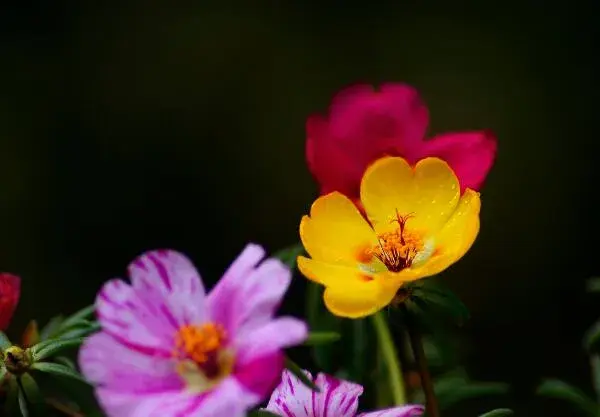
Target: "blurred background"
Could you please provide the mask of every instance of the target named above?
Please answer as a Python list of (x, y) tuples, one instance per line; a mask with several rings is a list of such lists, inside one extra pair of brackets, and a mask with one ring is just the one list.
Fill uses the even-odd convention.
[[(594, 202), (597, 188), (596, 88), (598, 28), (591, 1), (563, 2), (553, 6), (536, 2), (351, 2), (335, 1), (257, 2), (184, 2), (173, 6), (132, 0), (117, 5), (68, 1), (3, 3), (0, 7), (0, 249), (0, 269), (22, 275), (24, 292), (10, 331), (19, 332), (32, 317), (41, 320), (88, 305), (105, 279), (123, 275), (127, 263), (146, 249), (173, 247), (191, 256), (210, 287), (248, 241), (260, 242), (272, 252), (298, 241), (297, 226), (317, 192), (304, 160), (304, 122), (310, 113), (326, 111), (330, 98), (338, 89), (355, 82), (405, 81), (419, 89), (431, 112), (430, 133), (489, 128), (498, 135), (499, 155), (482, 193), (482, 228), (477, 243), (465, 258), (442, 276), (469, 308), (473, 317), (459, 332), (464, 347), (463, 362), (474, 378), (506, 381), (514, 386), (513, 399), (518, 416), (558, 416), (571, 414), (559, 403), (532, 396), (540, 377), (557, 376), (592, 392), (587, 358), (581, 346), (582, 333), (600, 314), (599, 302), (583, 292), (585, 279), (598, 272), (597, 236), (600, 231)], [(305, 283), (297, 278), (283, 310), (302, 316)]]

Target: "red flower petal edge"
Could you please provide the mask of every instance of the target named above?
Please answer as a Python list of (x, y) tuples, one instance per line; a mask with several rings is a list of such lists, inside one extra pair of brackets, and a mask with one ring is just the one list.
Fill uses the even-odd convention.
[(0, 330), (4, 330), (8, 327), (18, 303), (20, 297), (21, 281), (19, 277), (8, 273), (0, 273)]
[(448, 162), (458, 176), (462, 189), (468, 188), (477, 189), (481, 186), (494, 161), (496, 153), (496, 139), (489, 131), (443, 134), (428, 140), (424, 140), (429, 118), (428, 110), (415, 89), (405, 84), (389, 83), (381, 86), (377, 92), (371, 85), (355, 85), (342, 90), (333, 97), (328, 116), (313, 115), (308, 118), (306, 125), (306, 156), (309, 169), (319, 184), (321, 194), (338, 191), (355, 200), (359, 197), (360, 180), (368, 165), (383, 156), (401, 156), (413, 163), (426, 156), (436, 156)]

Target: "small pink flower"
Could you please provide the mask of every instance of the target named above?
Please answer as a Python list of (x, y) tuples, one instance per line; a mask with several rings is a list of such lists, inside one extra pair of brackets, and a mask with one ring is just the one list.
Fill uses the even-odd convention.
[(9, 325), (19, 301), (21, 286), (21, 279), (17, 276), (7, 273), (0, 273), (0, 331), (5, 330)]
[(437, 157), (447, 162), (458, 178), (463, 192), (467, 187), (478, 191), (494, 162), (497, 147), (495, 138), (490, 131), (473, 131), (446, 133), (424, 140), (429, 120), (428, 110), (415, 89), (405, 84), (387, 83), (376, 90), (370, 85), (355, 85), (338, 92), (333, 99), (327, 116), (313, 115), (308, 118), (306, 125), (306, 158), (310, 170), (320, 186), (320, 194), (324, 195), (336, 190), (356, 201), (359, 197), (359, 188), (362, 176), (369, 165), (384, 156), (400, 156), (412, 164), (427, 157)]
[(422, 416), (423, 407), (419, 405), (409, 405), (370, 412), (357, 414), (358, 404), (358, 398), (363, 392), (363, 386), (350, 382), (337, 379), (325, 374), (319, 373), (314, 381), (309, 371), (303, 371), (320, 389), (319, 393), (312, 391), (288, 371), (284, 370), (282, 374), (282, 379), (279, 385), (272, 394), (266, 409), (283, 417), (412, 417)]
[(182, 254), (167, 250), (147, 252), (129, 265), (130, 285), (118, 278), (107, 282), (97, 296), (96, 311), (103, 330), (87, 339), (80, 352), (79, 361), (83, 373), (96, 387), (96, 396), (109, 417), (184, 417), (201, 415), (205, 417), (243, 417), (247, 409), (255, 406), (267, 395), (276, 383), (283, 368), (282, 349), (302, 342), (307, 336), (307, 326), (302, 322), (290, 317), (274, 318), (274, 314), (291, 281), (291, 271), (276, 259), (268, 259), (260, 263), (266, 254), (260, 246), (250, 244), (232, 264), (212, 291), (206, 296), (201, 278), (192, 263)]

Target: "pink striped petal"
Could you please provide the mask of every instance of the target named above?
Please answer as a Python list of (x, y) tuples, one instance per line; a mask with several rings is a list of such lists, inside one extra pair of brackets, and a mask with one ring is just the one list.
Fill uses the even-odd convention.
[(205, 318), (205, 292), (201, 278), (193, 264), (186, 256), (178, 252), (170, 250), (158, 250), (145, 253), (133, 261), (128, 268), (133, 287), (137, 290), (153, 292), (159, 297), (163, 299), (178, 324), (186, 324), (203, 322)]
[(122, 392), (145, 394), (183, 388), (183, 381), (175, 371), (175, 364), (171, 358), (158, 358), (146, 355), (130, 349), (124, 346), (108, 334), (104, 332), (99, 332), (86, 339), (79, 352), (79, 362), (81, 370), (86, 379), (94, 384)]
[(360, 414), (356, 417), (417, 417), (422, 416), (424, 411), (424, 407), (417, 405), (408, 405), (405, 406), (370, 412)]
[(291, 282), (291, 273), (287, 267), (277, 260), (269, 259), (259, 265), (265, 253), (259, 245), (249, 244), (225, 273), (220, 281), (209, 294), (207, 300), (209, 313), (212, 319), (224, 325), (230, 334), (241, 334), (250, 333), (260, 326), (266, 323), (272, 318)]
[(96, 301), (96, 312), (100, 323), (103, 329), (124, 345), (141, 353), (165, 357), (171, 357), (172, 347), (174, 342), (173, 337), (178, 326), (176, 321), (165, 302), (157, 293), (151, 290), (137, 290), (120, 280), (116, 279), (106, 282), (98, 295)]
[(325, 417), (354, 417), (358, 407), (358, 398), (363, 392), (363, 388), (361, 385), (335, 378), (325, 374), (319, 373), (315, 381), (316, 385), (321, 389), (321, 393), (312, 393), (315, 410), (314, 416)]
[[(284, 370), (281, 376), (281, 382), (272, 393), (266, 409), (283, 417), (318, 417), (313, 411), (312, 390), (306, 386), (288, 370)], [(305, 375), (312, 380), (312, 376), (308, 371), (304, 371)]]

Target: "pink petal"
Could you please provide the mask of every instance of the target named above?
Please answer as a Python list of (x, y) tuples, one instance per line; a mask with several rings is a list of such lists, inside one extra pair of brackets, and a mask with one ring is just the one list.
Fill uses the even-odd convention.
[(284, 348), (296, 345), (304, 341), (308, 334), (308, 329), (306, 324), (300, 320), (289, 317), (282, 317), (268, 322), (261, 326), (253, 329), (251, 332), (247, 332), (237, 335), (233, 342), (234, 349), (237, 353), (236, 360), (238, 364), (242, 366), (256, 359), (274, 354)]
[(291, 281), (291, 273), (287, 267), (277, 260), (269, 259), (257, 266), (264, 256), (264, 251), (259, 245), (249, 244), (225, 273), (219, 282), (207, 297), (208, 308), (212, 319), (224, 325), (230, 334), (244, 334), (269, 321), (278, 307)]
[(172, 359), (152, 357), (126, 347), (105, 332), (99, 332), (87, 338), (79, 352), (79, 365), (84, 376), (93, 384), (98, 385), (122, 392), (137, 393), (152, 393), (183, 388), (183, 381), (175, 371), (175, 365)]
[(259, 398), (263, 399), (267, 397), (273, 390), (280, 378), (282, 370), (284, 369), (284, 356), (282, 352), (277, 352), (270, 355), (261, 357), (245, 363), (243, 365), (237, 364), (234, 370), (234, 376), (239, 383), (247, 390), (256, 394)]
[(128, 268), (133, 287), (137, 290), (156, 293), (157, 296), (163, 299), (165, 304), (179, 325), (191, 323), (203, 322), (205, 318), (205, 292), (201, 278), (193, 264), (185, 255), (171, 250), (157, 250), (143, 254), (132, 262)]
[(358, 407), (358, 398), (363, 392), (363, 386), (351, 382), (337, 379), (328, 375), (319, 373), (315, 381), (316, 384), (321, 390), (320, 394), (312, 392), (315, 412), (314, 415), (320, 417), (354, 417)]
[[(276, 387), (271, 396), (268, 404), (266, 410), (276, 413), (283, 417), (318, 417), (311, 414), (313, 409), (312, 394), (312, 390), (306, 386), (288, 370), (283, 370), (280, 384)], [(303, 372), (312, 380), (312, 375), (307, 371)]]
[(408, 405), (405, 406), (370, 412), (360, 414), (356, 417), (417, 417), (422, 415), (424, 411), (423, 407), (419, 405)]
[(166, 304), (164, 299), (153, 290), (149, 289), (140, 289), (136, 290), (121, 280), (115, 279), (104, 284), (96, 299), (96, 311), (100, 324), (104, 330), (127, 347), (149, 355), (155, 355), (170, 358), (174, 341), (173, 336), (178, 326), (176, 321)]
[(487, 131), (478, 131), (476, 132), (450, 133), (436, 136), (433, 138), (424, 142), (420, 157), (421, 158), (430, 156), (437, 157), (446, 161), (454, 171), (459, 180), (462, 192), (467, 188), (478, 190), (481, 186), (493, 164), (495, 159), (497, 148), (497, 143), (495, 138), (491, 132)]
[(183, 391), (174, 391), (151, 395), (132, 395), (106, 389), (97, 389), (97, 396), (102, 407), (109, 417), (218, 417), (226, 416), (239, 417), (246, 416), (246, 410), (254, 406), (259, 400), (253, 395), (245, 391), (235, 380), (228, 378), (212, 391), (201, 395), (197, 395)]

